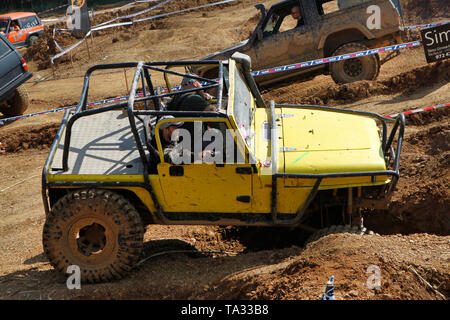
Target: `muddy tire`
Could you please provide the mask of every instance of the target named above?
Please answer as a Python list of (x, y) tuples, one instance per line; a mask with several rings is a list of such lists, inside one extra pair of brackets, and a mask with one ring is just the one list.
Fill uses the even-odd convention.
[(103, 282), (120, 279), (137, 263), (142, 251), (144, 230), (140, 217), (134, 206), (122, 196), (111, 191), (98, 189), (85, 189), (71, 192), (56, 202), (46, 219), (43, 231), (43, 245), (45, 254), (53, 267), (61, 273), (67, 276), (66, 271), (70, 265), (80, 266), (81, 281), (86, 283)]
[[(350, 59), (330, 64), (330, 73), (334, 81), (339, 84), (348, 83), (363, 80), (375, 80), (379, 74), (380, 66), (380, 59), (378, 54), (358, 58)], [(369, 49), (362, 44), (357, 42), (353, 42), (340, 46), (331, 56), (335, 56), (367, 50)]]
[(322, 229), (318, 231), (313, 234), (306, 240), (305, 245), (307, 244), (315, 241), (322, 237), (332, 234), (347, 233), (363, 235), (371, 235), (375, 234), (374, 232), (366, 229), (367, 228), (362, 228), (362, 230), (359, 226), (341, 225), (334, 225), (327, 228)]
[(29, 106), (29, 96), (27, 91), (25, 87), (21, 86), (14, 91), (14, 96), (8, 100), (7, 100), (5, 104), (0, 110), (5, 116), (10, 117), (22, 115)]
[(38, 36), (32, 36), (29, 38), (29, 42), (28, 45), (31, 46), (38, 40)]

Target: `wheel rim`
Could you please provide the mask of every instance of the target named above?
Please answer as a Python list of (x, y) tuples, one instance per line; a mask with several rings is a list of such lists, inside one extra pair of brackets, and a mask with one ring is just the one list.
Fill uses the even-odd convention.
[(106, 262), (111, 258), (116, 247), (116, 233), (102, 220), (95, 218), (81, 218), (73, 223), (69, 229), (67, 236), (68, 249), (70, 250), (71, 256), (75, 257), (79, 262), (89, 264), (100, 264)]
[(361, 75), (363, 67), (362, 63), (360, 59), (350, 59), (344, 62), (344, 71), (348, 76), (355, 77)]

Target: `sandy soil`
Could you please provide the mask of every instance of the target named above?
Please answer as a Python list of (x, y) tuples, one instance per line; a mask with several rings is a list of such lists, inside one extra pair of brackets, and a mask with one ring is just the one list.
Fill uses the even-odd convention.
[[(229, 228), (194, 226), (148, 226), (145, 236), (145, 247), (141, 262), (125, 279), (105, 284), (83, 285), (81, 290), (67, 290), (64, 278), (53, 269), (44, 256), (42, 246), (42, 230), (45, 219), (41, 196), (40, 174), (62, 114), (58, 113), (16, 121), (0, 128), (0, 299), (318, 299), (330, 275), (336, 276), (336, 299), (439, 299), (450, 296), (450, 208), (449, 185), (450, 133), (448, 108), (408, 117), (401, 163), (401, 177), (388, 212), (364, 213), (365, 225), (379, 234), (370, 236), (346, 235), (329, 235), (304, 247), (302, 241), (306, 236), (297, 230)], [(49, 79), (54, 77), (82, 76), (88, 67), (100, 63), (145, 60), (194, 59), (232, 44), (248, 36), (259, 19), (253, 5), (261, 1), (243, 0), (235, 4), (188, 13), (127, 29), (123, 28), (94, 35), (94, 46), (90, 41), (90, 59), (84, 45), (75, 51), (72, 64), (69, 59), (59, 61), (55, 75), (43, 62), (53, 52), (45, 36), (27, 55), (41, 49), (46, 54), (28, 62), (34, 74)], [(427, 65), (421, 47), (405, 51), (382, 66), (380, 77), (375, 81), (336, 86), (329, 76), (319, 76), (307, 82), (285, 83), (263, 91), (264, 99), (280, 102), (323, 104), (386, 114), (450, 102), (450, 66), (449, 61)], [(82, 78), (26, 84), (31, 97), (30, 113), (76, 104), (81, 92)], [(126, 94), (124, 73), (95, 76), (89, 101)], [(428, 5), (436, 1), (403, 1), (409, 24), (448, 19), (448, 10), (438, 10)], [(381, 288), (374, 290), (367, 288), (369, 266), (377, 266), (381, 272)], [(167, 12), (208, 2), (206, 1), (179, 1), (154, 13)], [(61, 36), (60, 40), (66, 47), (78, 40)], [(264, 1), (267, 7), (278, 1)], [(147, 6), (138, 6), (135, 11)]]

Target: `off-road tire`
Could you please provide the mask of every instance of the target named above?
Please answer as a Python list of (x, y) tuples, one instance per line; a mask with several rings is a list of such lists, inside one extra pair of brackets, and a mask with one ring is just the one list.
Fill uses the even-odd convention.
[(32, 36), (29, 38), (29, 42), (28, 45), (31, 46), (38, 40), (38, 37), (36, 36)]
[(5, 102), (4, 106), (0, 110), (5, 116), (10, 117), (22, 115), (29, 106), (29, 96), (27, 91), (25, 87), (21, 86), (14, 91), (14, 96)]
[(349, 233), (353, 234), (366, 235), (371, 235), (376, 234), (372, 231), (368, 230), (364, 227), (362, 229), (358, 226), (344, 225), (334, 225), (327, 228), (321, 229), (314, 233), (306, 240), (305, 245), (307, 244), (315, 241), (322, 237), (332, 234)]
[[(122, 278), (137, 262), (142, 252), (144, 229), (139, 215), (133, 205), (122, 196), (114, 192), (100, 189), (84, 189), (71, 192), (57, 201), (46, 218), (43, 231), (43, 245), (45, 254), (53, 267), (61, 273), (67, 276), (67, 268), (71, 265), (79, 266), (81, 275), (81, 281), (87, 283), (104, 282)], [(95, 247), (97, 252), (91, 252)]]
[[(339, 84), (348, 83), (363, 80), (375, 80), (379, 74), (380, 66), (380, 59), (378, 54), (336, 62), (330, 64), (330, 73), (334, 81)], [(357, 42), (352, 42), (343, 45), (337, 48), (331, 56), (335, 56), (362, 51), (369, 50), (366, 46)]]

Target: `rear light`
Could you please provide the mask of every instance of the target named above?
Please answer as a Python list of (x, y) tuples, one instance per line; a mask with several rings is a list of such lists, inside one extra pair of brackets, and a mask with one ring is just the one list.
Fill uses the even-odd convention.
[(24, 70), (27, 71), (28, 71), (28, 66), (24, 58), (23, 57), (20, 61)]

